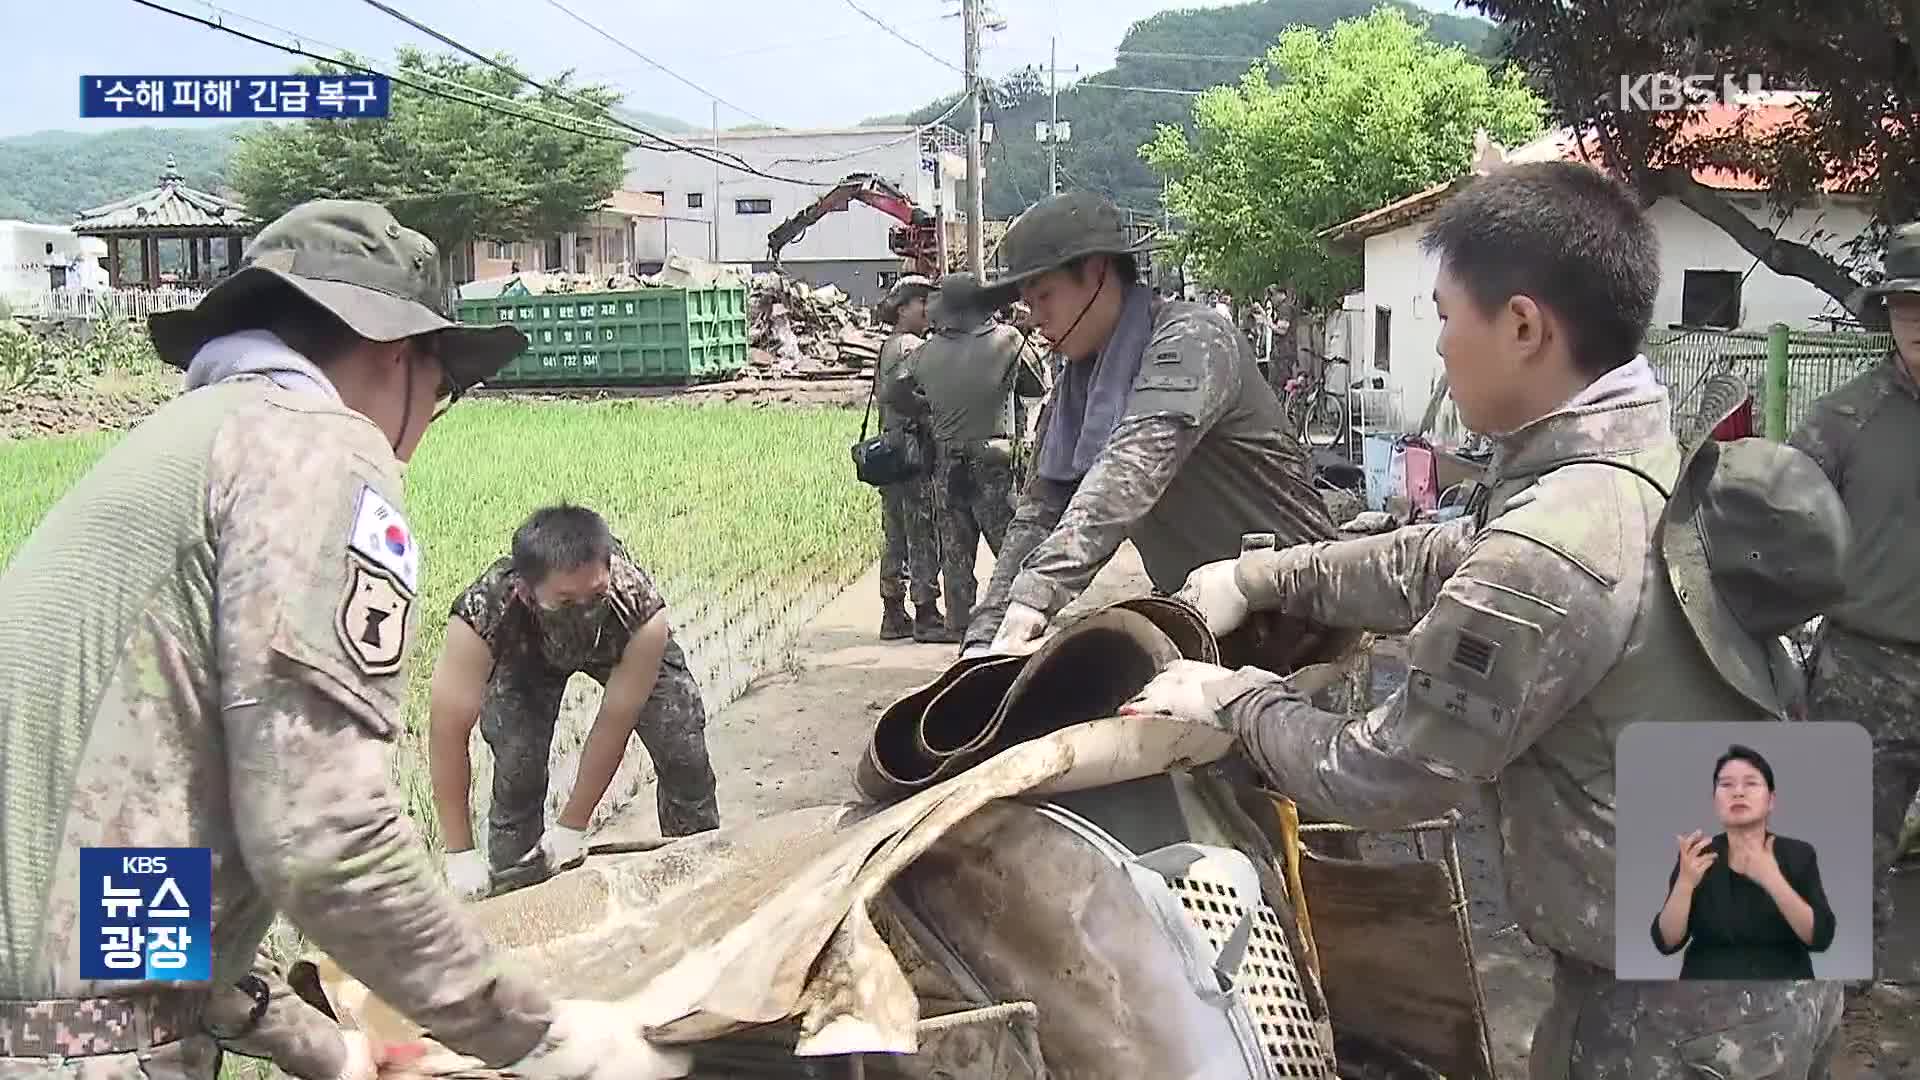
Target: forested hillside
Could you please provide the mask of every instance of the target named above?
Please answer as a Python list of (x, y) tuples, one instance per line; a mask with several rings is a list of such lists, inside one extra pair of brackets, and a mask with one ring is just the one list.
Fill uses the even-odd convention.
[(188, 185), (207, 190), (221, 191), (234, 136), (245, 124), (224, 124), (216, 126), (121, 129), (102, 133), (49, 131), (0, 139), (0, 219), (18, 219), (50, 224), (68, 224), (76, 212), (155, 187), (168, 155), (172, 154)]
[[(1298, 24), (1330, 29), (1339, 20), (1361, 17), (1385, 3), (1428, 25), (1430, 37), (1490, 59), (1498, 52), (1494, 26), (1483, 20), (1434, 13), (1394, 0), (1266, 0), (1228, 7), (1164, 12), (1136, 23), (1121, 44), (1116, 68), (1084, 77), (1085, 82), (1118, 86), (1197, 90), (1237, 80), (1252, 65), (1240, 60), (1184, 59), (1188, 57), (1259, 57), (1284, 29)], [(1189, 127), (1192, 97), (1118, 90), (1062, 88), (1058, 105), (1060, 120), (1071, 122), (1071, 140), (1060, 148), (1061, 184), (1104, 191), (1121, 205), (1158, 218), (1160, 183), (1137, 153), (1161, 123)], [(1046, 71), (1029, 68), (1000, 82), (995, 104), (984, 117), (995, 126), (988, 158), (987, 213), (990, 218), (1011, 218), (1047, 192), (1047, 148), (1035, 142), (1035, 123), (1049, 119)], [(880, 118), (873, 122), (922, 123), (939, 116), (956, 100), (952, 96), (902, 116)], [(948, 122), (964, 130), (964, 111)]]

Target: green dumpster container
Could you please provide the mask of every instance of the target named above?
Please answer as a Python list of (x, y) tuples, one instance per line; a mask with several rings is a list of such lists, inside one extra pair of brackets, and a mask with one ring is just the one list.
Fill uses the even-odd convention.
[(730, 378), (745, 367), (747, 356), (747, 291), (744, 286), (695, 288), (653, 287), (621, 291), (515, 295), (460, 302), (461, 321), (478, 325), (514, 324), (529, 338), (530, 347), (490, 381), (488, 386), (601, 387), (690, 384)]

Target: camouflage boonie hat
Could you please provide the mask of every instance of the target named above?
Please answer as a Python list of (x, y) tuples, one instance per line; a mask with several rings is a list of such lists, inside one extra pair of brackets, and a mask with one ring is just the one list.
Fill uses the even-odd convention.
[(1133, 242), (1118, 207), (1106, 198), (1093, 192), (1075, 191), (1052, 196), (1032, 206), (1013, 222), (999, 246), (1007, 270), (984, 283), (989, 308), (998, 308), (1016, 299), (1020, 284), (1082, 257), (1097, 254), (1134, 254), (1149, 248), (1149, 241)]
[(1716, 442), (1706, 435), (1746, 399), (1744, 393), (1717, 395), (1722, 405), (1702, 417), (1701, 443), (1684, 459), (1676, 486), (1659, 526), (1659, 540), (1671, 586), (1698, 642), (1723, 678), (1749, 700), (1773, 713), (1782, 713), (1786, 696), (1775, 674), (1779, 666), (1767, 643), (1821, 613), (1845, 596), (1844, 572), (1851, 541), (1850, 519), (1839, 495), (1813, 458), (1790, 446), (1761, 437)]
[(952, 329), (972, 329), (987, 321), (998, 304), (992, 303), (986, 290), (971, 273), (951, 273), (942, 278), (929, 306), (929, 320), (937, 327)]
[(936, 283), (923, 275), (909, 274), (901, 277), (891, 288), (875, 309), (875, 316), (881, 323), (892, 324), (898, 317), (899, 309), (916, 296), (930, 293), (939, 287)]
[(1883, 256), (1883, 279), (1874, 285), (1865, 287), (1855, 292), (1856, 308), (1870, 300), (1881, 299), (1892, 293), (1920, 294), (1920, 222), (1912, 222), (1899, 227), (1892, 233)]
[(324, 199), (300, 204), (266, 226), (248, 246), (240, 269), (218, 285), (193, 309), (158, 313), (149, 318), (149, 331), (159, 356), (168, 364), (184, 370), (206, 342), (246, 324), (237, 317), (287, 285), (339, 318), (360, 337), (377, 342), (390, 342), (433, 332), (440, 337), (438, 353), (459, 393), (494, 375), (528, 346), (528, 339), (512, 325), (478, 327), (458, 325), (442, 276), (438, 248), (425, 236), (401, 225), (386, 208), (372, 202)]

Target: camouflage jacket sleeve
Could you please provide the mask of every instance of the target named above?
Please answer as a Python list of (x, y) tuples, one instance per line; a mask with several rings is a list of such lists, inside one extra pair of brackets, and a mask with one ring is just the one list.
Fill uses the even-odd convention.
[(1470, 515), (1445, 523), (1412, 525), (1379, 536), (1296, 545), (1276, 551), (1257, 551), (1241, 556), (1235, 566), (1235, 579), (1254, 610), (1275, 609), (1331, 627), (1369, 630), (1382, 633), (1403, 633), (1415, 625), (1433, 605), (1443, 583), (1457, 571), (1472, 545), (1474, 524)]
[(1860, 397), (1856, 386), (1850, 383), (1815, 403), (1802, 423), (1788, 438), (1788, 444), (1811, 457), (1820, 467), (1837, 491), (1845, 492), (1844, 481), (1853, 444), (1861, 426), (1858, 414), (1860, 402), (1847, 399)]
[(1228, 323), (1195, 310), (1178, 312), (1161, 320), (1146, 348), (1124, 412), (1098, 458), (1081, 481), (1051, 535), (1026, 557), (1009, 592), (1010, 599), (1052, 616), (1074, 599), (1113, 555), (1134, 525), (1154, 507), (1202, 438), (1237, 395), (1241, 373), (1238, 340)]
[(667, 602), (650, 575), (630, 558), (623, 544), (619, 546), (613, 576), (612, 599), (620, 617), (629, 630), (637, 630), (667, 608)]
[(340, 1075), (346, 1064), (345, 1044), (338, 1023), (296, 994), (288, 983), (284, 970), (264, 940), (257, 951), (250, 977), (265, 994), (266, 1004), (256, 1023), (251, 1018), (259, 1003), (254, 993), (240, 985), (217, 989), (209, 1002), (206, 1023), (211, 1032), (238, 1032), (237, 1037), (220, 1039), (221, 1048), (243, 1056), (270, 1059), (279, 1069), (301, 1080), (329, 1080)]
[[(1073, 494), (1074, 486), (1050, 480), (1035, 474), (1022, 491), (999, 552), (987, 587), (978, 601), (964, 637), (963, 648), (990, 645), (1006, 612), (1011, 588), (1026, 558), (1054, 532)], [(1051, 417), (1051, 406), (1043, 406), (1038, 423), (1038, 441), (1043, 444)]]
[(885, 378), (880, 381), (878, 393), (882, 404), (903, 416), (911, 418), (924, 416), (929, 410), (928, 402), (915, 377), (911, 355), (902, 358)]
[(1363, 827), (1393, 827), (1462, 804), (1474, 788), (1493, 780), (1599, 682), (1624, 649), (1637, 604), (1622, 607), (1605, 586), (1570, 561), (1531, 540), (1504, 533), (1489, 533), (1441, 589), (1432, 609), (1415, 627), (1408, 639), (1409, 672), (1406, 684), (1367, 716), (1354, 720), (1317, 709), (1279, 677), (1250, 667), (1207, 686), (1208, 701), (1232, 724), (1249, 756), (1277, 789), (1297, 801), (1302, 812)]
[(389, 778), (394, 743), (402, 729), (409, 645), (417, 628), (418, 546), (403, 515), (398, 467), (377, 427), (312, 395), (279, 394), (231, 419), (215, 444), (209, 482), (209, 519), (215, 547), (217, 651), (229, 777), (228, 799), (244, 866), (265, 897), (317, 946), (378, 996), (452, 1048), (498, 1066), (520, 1059), (540, 1041), (551, 1018), (551, 1000), (535, 983), (506, 968), (440, 885)]

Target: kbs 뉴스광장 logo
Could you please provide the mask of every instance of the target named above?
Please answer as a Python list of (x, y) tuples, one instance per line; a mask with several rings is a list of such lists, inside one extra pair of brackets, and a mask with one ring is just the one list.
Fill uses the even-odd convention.
[(200, 981), (211, 979), (211, 854), (207, 848), (82, 848), (80, 866), (81, 933), (80, 972), (82, 979)]

